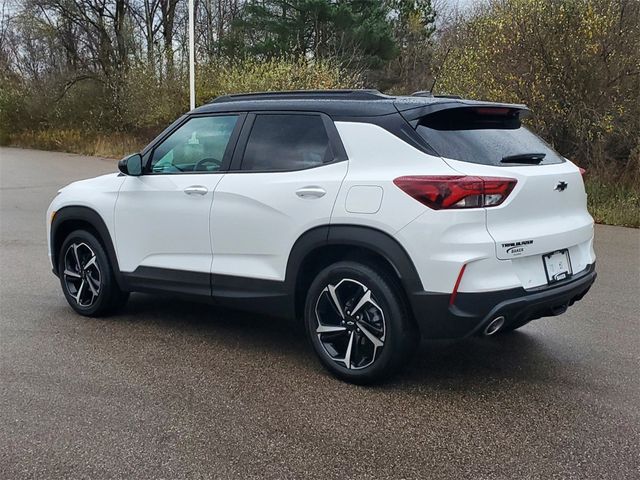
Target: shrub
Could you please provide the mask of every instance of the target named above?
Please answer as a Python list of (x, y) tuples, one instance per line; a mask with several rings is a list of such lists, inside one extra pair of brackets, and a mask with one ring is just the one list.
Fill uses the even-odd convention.
[(130, 134), (121, 132), (107, 133), (84, 132), (80, 130), (70, 129), (48, 129), (36, 131), (28, 130), (10, 135), (10, 143), (15, 146), (45, 150), (62, 151), (81, 154), (115, 158), (119, 158), (129, 153), (137, 152), (147, 143), (146, 139), (139, 138)]
[(601, 170), (623, 171), (622, 167), (632, 160), (631, 169), (637, 172), (640, 164), (631, 153), (640, 146), (640, 28), (640, 3), (635, 0), (490, 0), (485, 6), (477, 9), (470, 17), (456, 25), (443, 35), (441, 58), (446, 50), (450, 50), (438, 82), (439, 90), (474, 98), (525, 103), (533, 110), (532, 127), (564, 154), (581, 164)]
[(240, 62), (235, 62), (212, 64), (202, 67), (198, 73), (198, 88), (199, 102), (207, 101), (219, 95), (244, 92), (313, 89), (357, 88), (361, 86), (362, 82), (358, 73), (348, 72), (337, 64), (329, 61), (289, 61), (273, 59), (266, 61), (247, 60)]
[[(121, 116), (115, 116), (103, 85), (92, 78), (65, 84), (55, 83), (48, 89), (30, 89), (12, 85), (0, 85), (0, 139), (18, 146), (66, 151), (93, 155), (118, 156), (137, 150), (149, 141), (170, 122), (188, 110), (188, 78), (178, 72), (171, 78), (159, 78), (140, 64), (131, 68), (125, 78), (120, 108)], [(359, 74), (349, 73), (331, 61), (316, 62), (277, 60), (264, 61), (222, 62), (197, 67), (197, 99), (200, 104), (222, 94), (241, 92), (301, 89), (324, 89), (358, 87), (361, 83)]]

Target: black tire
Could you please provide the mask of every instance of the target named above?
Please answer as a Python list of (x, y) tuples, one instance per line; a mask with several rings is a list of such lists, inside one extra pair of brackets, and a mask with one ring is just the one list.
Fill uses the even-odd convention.
[(129, 293), (120, 290), (115, 279), (112, 266), (100, 241), (91, 233), (85, 230), (76, 230), (69, 234), (64, 241), (58, 256), (58, 273), (63, 292), (70, 306), (78, 313), (84, 316), (95, 317), (103, 316), (122, 308), (128, 300)]
[[(358, 384), (369, 384), (387, 379), (408, 361), (419, 342), (419, 333), (410, 315), (400, 287), (395, 279), (383, 271), (352, 261), (341, 261), (325, 268), (318, 274), (308, 290), (305, 306), (305, 326), (308, 337), (323, 366), (337, 377), (347, 382)], [(366, 295), (368, 289), (370, 297), (356, 313), (351, 311)], [(341, 331), (318, 333), (320, 328), (333, 328)], [(335, 306), (334, 295), (341, 307)], [(350, 365), (347, 369), (347, 351)], [(330, 292), (329, 287), (333, 288), (333, 297)], [(377, 341), (370, 340), (373, 335)]]

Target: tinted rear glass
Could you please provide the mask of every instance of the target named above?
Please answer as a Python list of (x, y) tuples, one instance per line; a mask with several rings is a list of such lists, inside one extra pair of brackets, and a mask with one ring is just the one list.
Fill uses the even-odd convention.
[(328, 136), (321, 117), (317, 115), (262, 114), (256, 116), (246, 147), (241, 167), (242, 170), (266, 171), (271, 170), (295, 170), (316, 167), (333, 160)]
[(563, 158), (544, 141), (521, 124), (517, 110), (498, 108), (460, 108), (444, 110), (424, 117), (416, 129), (422, 137), (442, 157), (474, 163), (490, 165), (509, 166), (527, 163), (509, 162), (502, 163), (504, 158), (522, 155), (545, 154), (540, 164), (551, 164), (564, 162)]

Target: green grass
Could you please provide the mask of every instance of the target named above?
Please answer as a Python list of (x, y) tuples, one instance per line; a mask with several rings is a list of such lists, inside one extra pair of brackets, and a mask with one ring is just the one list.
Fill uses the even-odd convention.
[(599, 178), (586, 178), (585, 185), (588, 196), (588, 207), (591, 214), (597, 223), (638, 228), (640, 227), (640, 185), (626, 185), (610, 180), (606, 181)]

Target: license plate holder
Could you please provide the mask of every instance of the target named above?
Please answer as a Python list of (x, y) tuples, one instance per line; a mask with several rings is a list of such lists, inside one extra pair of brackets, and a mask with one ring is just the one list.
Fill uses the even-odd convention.
[(573, 275), (569, 252), (568, 249), (561, 249), (542, 255), (542, 257), (548, 284), (553, 284), (568, 279)]

